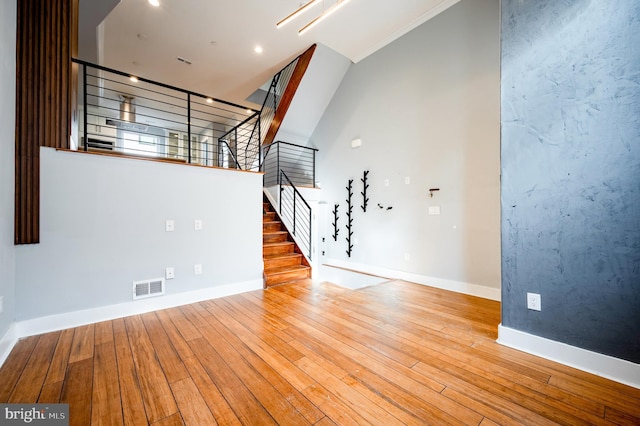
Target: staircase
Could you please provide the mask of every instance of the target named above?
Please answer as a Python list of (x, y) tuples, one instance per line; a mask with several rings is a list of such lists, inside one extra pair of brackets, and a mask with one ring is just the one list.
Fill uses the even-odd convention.
[(265, 195), (263, 199), (263, 251), (264, 273), (265, 288), (280, 284), (289, 283), (307, 279), (311, 277), (311, 269), (305, 257), (300, 253), (299, 249), (285, 228)]

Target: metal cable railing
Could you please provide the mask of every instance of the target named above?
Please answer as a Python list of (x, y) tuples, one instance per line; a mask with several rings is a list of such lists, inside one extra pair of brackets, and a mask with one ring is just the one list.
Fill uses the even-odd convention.
[(294, 237), (300, 248), (311, 261), (312, 221), (312, 211), (310, 206), (283, 170), (280, 170), (280, 186), (279, 209), (280, 217)]
[[(163, 159), (178, 162), (228, 168), (243, 168), (240, 164), (248, 154), (237, 149), (243, 150), (248, 143), (243, 141), (251, 138), (248, 128), (259, 122), (259, 113), (249, 110), (244, 106), (216, 99), (165, 84), (134, 76), (127, 73), (79, 60), (72, 60), (80, 66), (79, 103), (80, 116), (78, 149)], [(229, 128), (237, 129), (233, 139), (223, 139)]]
[(264, 187), (268, 187), (280, 184), (280, 170), (284, 170), (287, 175), (296, 186), (303, 187), (315, 187), (315, 156), (317, 149), (280, 141), (278, 141), (263, 147), (263, 157)]
[(266, 136), (269, 129), (274, 118), (281, 99), (289, 83), (300, 57), (297, 57), (274, 76), (270, 85), (268, 92), (265, 97), (261, 110), (261, 123), (260, 125), (262, 134)]
[(281, 98), (288, 85), (299, 58), (297, 57), (280, 71), (273, 77), (267, 93), (263, 101), (261, 109), (255, 116), (250, 117), (247, 121), (240, 123), (218, 138), (224, 140), (231, 146), (236, 147), (237, 156), (239, 167), (245, 170), (253, 170), (257, 171), (262, 169), (262, 153), (261, 146), (267, 134), (273, 120)]
[(259, 157), (260, 149), (260, 113), (258, 112), (248, 118), (224, 134), (218, 139), (220, 143), (225, 143), (232, 148), (236, 154), (235, 158), (239, 169), (246, 170), (251, 170), (258, 171), (260, 168)]

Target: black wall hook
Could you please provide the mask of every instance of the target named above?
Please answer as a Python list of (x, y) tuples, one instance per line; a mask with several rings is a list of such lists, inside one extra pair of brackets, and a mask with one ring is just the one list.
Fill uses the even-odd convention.
[(353, 190), (353, 179), (350, 179), (346, 188), (348, 192), (348, 197), (346, 201), (347, 203), (347, 222), (346, 226), (347, 232), (346, 240), (348, 249), (346, 251), (348, 257), (351, 257), (353, 246), (351, 242), (351, 238), (353, 234), (352, 227), (353, 221), (352, 214), (353, 208), (352, 204)]
[(337, 241), (338, 233), (339, 233), (338, 222), (338, 212), (339, 204), (335, 204), (333, 212), (334, 218), (332, 225), (334, 229), (333, 236), (334, 241)]
[(368, 205), (369, 199), (366, 194), (367, 194), (367, 190), (370, 185), (368, 183), (367, 184), (369, 171), (367, 170), (363, 172), (363, 178), (361, 178), (361, 182), (363, 183), (363, 192), (362, 190), (361, 194), (363, 197), (363, 204), (360, 206), (365, 213)]

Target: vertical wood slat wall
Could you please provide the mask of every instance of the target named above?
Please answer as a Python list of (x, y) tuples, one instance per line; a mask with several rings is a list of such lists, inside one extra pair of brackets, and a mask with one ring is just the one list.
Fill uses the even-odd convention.
[(19, 0), (17, 4), (16, 81), (15, 197), (15, 244), (39, 243), (39, 180), (40, 170), (39, 147), (68, 148), (71, 131), (72, 92), (76, 91), (71, 74), (71, 55), (77, 53), (77, 30), (78, 0)]

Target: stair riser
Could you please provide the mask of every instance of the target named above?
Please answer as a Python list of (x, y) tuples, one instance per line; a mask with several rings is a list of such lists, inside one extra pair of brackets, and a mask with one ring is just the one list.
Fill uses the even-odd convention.
[(263, 222), (268, 222), (276, 220), (276, 213), (274, 212), (271, 212), (263, 214)]
[(273, 285), (285, 283), (302, 280), (309, 278), (309, 272), (308, 268), (303, 270), (299, 270), (271, 275), (266, 276), (265, 284), (267, 287)]
[(281, 233), (283, 234), (263, 234), (263, 243), (267, 243), (282, 242), (287, 241), (288, 237), (286, 233)]
[(270, 222), (268, 223), (264, 223), (263, 226), (263, 232), (273, 232), (280, 231), (282, 230), (282, 226), (281, 222)]
[(263, 255), (268, 256), (266, 255), (271, 255), (289, 253), (293, 253), (294, 249), (294, 247), (293, 243), (286, 245), (282, 245), (271, 247), (263, 247)]
[(264, 269), (278, 268), (292, 266), (298, 266), (302, 265), (301, 256), (288, 256), (283, 258), (267, 259), (264, 260)]

